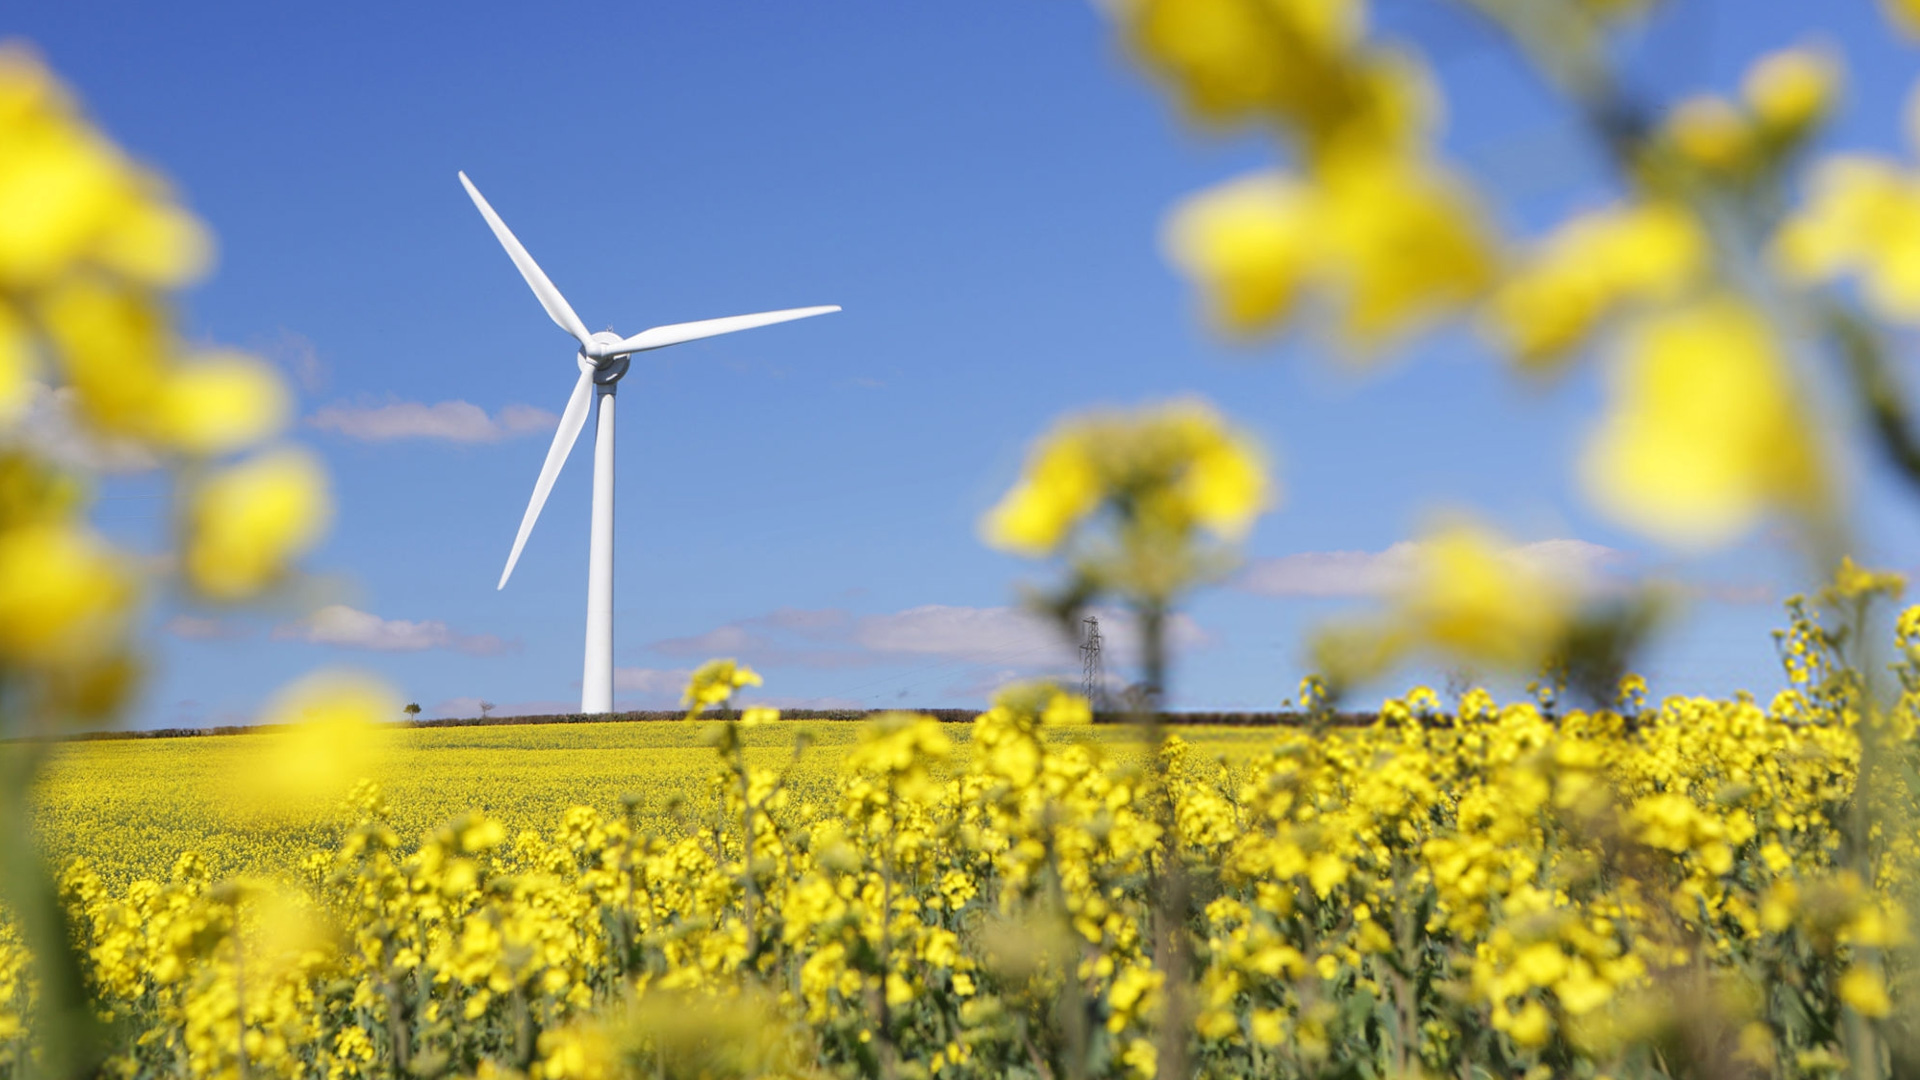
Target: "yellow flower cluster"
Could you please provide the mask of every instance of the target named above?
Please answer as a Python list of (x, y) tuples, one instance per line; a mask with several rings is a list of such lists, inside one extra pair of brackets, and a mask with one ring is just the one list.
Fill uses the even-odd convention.
[(1305, 167), (1300, 172), (1272, 171), (1233, 181), (1190, 199), (1169, 221), (1166, 244), (1173, 261), (1202, 288), (1218, 324), (1241, 335), (1282, 324), (1305, 297), (1331, 306), (1342, 338), (1357, 349), (1367, 350), (1473, 298), (1491, 279), (1494, 255), (1475, 202), (1463, 185), (1429, 159), (1425, 147), (1434, 108), (1425, 72), (1411, 55), (1372, 46), (1365, 38), (1366, 5), (1358, 0), (1117, 0), (1109, 6), (1142, 61), (1164, 76), (1191, 110), (1207, 121), (1270, 126), (1294, 139)]
[(1164, 235), (1169, 260), (1196, 285), (1214, 322), (1238, 336), (1280, 329), (1304, 313), (1328, 316), (1347, 352), (1367, 355), (1440, 319), (1479, 309), (1490, 334), (1528, 371), (1557, 370), (1605, 332), (1619, 328), (1608, 407), (1581, 463), (1582, 482), (1601, 510), (1660, 541), (1693, 547), (1727, 544), (1772, 512), (1822, 528), (1835, 517), (1829, 459), (1796, 352), (1851, 351), (1865, 404), (1899, 412), (1874, 342), (1830, 319), (1802, 317), (1828, 301), (1815, 287), (1856, 275), (1873, 313), (1904, 322), (1920, 320), (1920, 182), (1910, 168), (1879, 158), (1840, 155), (1815, 165), (1806, 206), (1788, 210), (1794, 170), (1839, 100), (1840, 60), (1817, 47), (1788, 48), (1756, 59), (1734, 97), (1695, 97), (1655, 111), (1621, 94), (1609, 58), (1615, 27), (1642, 2), (1477, 5), (1589, 118), (1628, 188), (1618, 205), (1571, 214), (1528, 251), (1510, 256), (1480, 213), (1476, 191), (1437, 160), (1432, 145), (1439, 90), (1408, 43), (1387, 44), (1371, 32), (1367, 0), (1107, 0), (1122, 39), (1195, 118), (1209, 124), (1260, 128), (1281, 138), (1287, 163), (1193, 195), (1170, 216)]
[(735, 691), (744, 687), (761, 685), (762, 679), (756, 672), (732, 659), (716, 659), (706, 663), (693, 673), (683, 697), (683, 703), (689, 706), (689, 718), (697, 717), (706, 708), (723, 705), (731, 699)]
[[(1164, 601), (1206, 573), (1209, 554), (1198, 545), (1202, 530), (1230, 542), (1243, 538), (1274, 497), (1263, 454), (1249, 437), (1229, 426), (1213, 409), (1199, 401), (1188, 400), (1134, 410), (1098, 412), (1064, 420), (1033, 449), (1020, 480), (981, 521), (987, 542), (1004, 550), (1040, 557), (1065, 549), (1083, 575), (1101, 587), (1122, 589)], [(1107, 535), (1091, 537), (1083, 526), (1104, 516), (1113, 527)]]
[[(63, 887), (100, 1010), (127, 1033), (109, 1074), (595, 1078), (666, 1075), (1004, 1076), (1040, 1061), (1085, 1077), (1151, 1078), (1162, 1040), (1184, 1038), (1202, 1075), (1459, 1074), (1688, 1075), (1686, 1058), (1651, 1068), (1644, 1047), (1688, 1045), (1699, 1022), (1738, 1032), (1747, 1059), (1791, 1063), (1843, 1059), (1847, 1019), (1891, 1016), (1910, 938), (1897, 897), (1915, 881), (1918, 805), (1885, 777), (1911, 766), (1909, 751), (1874, 766), (1875, 840), (1848, 843), (1867, 724), (1884, 745), (1914, 746), (1920, 694), (1877, 721), (1845, 690), (1765, 710), (1747, 700), (1668, 699), (1657, 707), (1573, 712), (1559, 718), (1473, 690), (1450, 712), (1425, 688), (1386, 703), (1370, 726), (1273, 730), (1212, 761), (1179, 736), (1164, 743), (1165, 790), (1143, 744), (1096, 738), (1085, 701), (1046, 684), (1011, 687), (967, 727), (901, 713), (875, 721), (810, 779), (798, 745), (783, 766), (744, 753), (739, 720), (711, 726), (708, 795), (660, 819), (574, 807), (542, 834), (469, 813), (404, 845), (378, 788), (360, 783), (332, 846), (305, 856), (299, 880), (213, 882), (198, 856), (181, 856), (168, 879), (111, 885), (83, 860), (69, 865)], [(1155, 959), (1151, 923), (1167, 850), (1183, 861), (1195, 951), (1185, 1031), (1166, 1030), (1167, 972)], [(19, 1031), (31, 992), (22, 950), (0, 935), (0, 1034)], [(1800, 607), (1790, 636), (1819, 653), (1837, 640)], [(18, 1075), (22, 1043), (0, 1040), (0, 1075)]]
[[(196, 278), (208, 261), (209, 241), (199, 221), (177, 204), (157, 176), (131, 161), (87, 122), (67, 92), (24, 46), (0, 45), (0, 664), (40, 675), (24, 714), (99, 717), (124, 694), (132, 668), (121, 633), (136, 591), (134, 569), (84, 526), (78, 489), (11, 430), (29, 403), (54, 391), (73, 402), (87, 437), (125, 442), (184, 465), (247, 449), (279, 433), (291, 404), (281, 380), (258, 359), (223, 351), (202, 353), (185, 346), (172, 327), (164, 294)], [(313, 544), (326, 515), (324, 484), (316, 465), (294, 450), (278, 450), (241, 465), (211, 469), (183, 488), (181, 570), (186, 581), (208, 597), (237, 600), (275, 582), (291, 558)]]

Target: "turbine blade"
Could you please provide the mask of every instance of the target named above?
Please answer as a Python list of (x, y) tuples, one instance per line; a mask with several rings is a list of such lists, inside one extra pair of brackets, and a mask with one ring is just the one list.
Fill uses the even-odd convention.
[(588, 344), (590, 335), (579, 318), (561, 294), (462, 170), (458, 175), (467, 192), (552, 320), (584, 346)]
[(840, 311), (838, 304), (783, 310), (689, 322), (655, 327), (621, 341), (608, 352), (610, 356), (653, 349), (752, 328)]
[(584, 425), (594, 393), (591, 372), (582, 372), (562, 415), (559, 426), (547, 455), (503, 573), (496, 588), (504, 589), (561, 468), (569, 455)]

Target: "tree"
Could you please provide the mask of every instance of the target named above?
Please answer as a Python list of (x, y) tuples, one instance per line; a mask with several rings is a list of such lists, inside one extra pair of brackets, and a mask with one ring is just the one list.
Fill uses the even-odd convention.
[(422, 707), (416, 702), (410, 702), (405, 706), (403, 710), (407, 715), (410, 721), (417, 719), (418, 715), (422, 711)]
[(479, 706), (481, 712), (482, 718), (486, 718), (490, 716), (491, 711), (497, 707), (495, 703), (488, 701), (480, 701)]

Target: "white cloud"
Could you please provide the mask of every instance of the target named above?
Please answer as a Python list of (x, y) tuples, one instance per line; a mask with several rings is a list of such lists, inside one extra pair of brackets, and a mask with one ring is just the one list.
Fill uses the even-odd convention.
[(668, 670), (632, 667), (617, 667), (614, 671), (614, 686), (616, 690), (653, 695), (671, 695), (677, 700), (684, 690), (691, 675), (690, 669), (672, 669)]
[(190, 640), (229, 640), (248, 636), (250, 632), (248, 628), (233, 621), (219, 618), (179, 614), (169, 619), (162, 627), (165, 632), (177, 637)]
[[(1049, 620), (1023, 608), (925, 605), (898, 612), (857, 617), (839, 609), (783, 610), (726, 624), (696, 636), (657, 641), (651, 647), (662, 655), (692, 658), (735, 656), (754, 664), (827, 668), (868, 667), (926, 657), (1028, 671), (1078, 665), (1077, 645)], [(1097, 610), (1107, 648), (1130, 657), (1138, 650), (1131, 617), (1115, 610)], [(1179, 613), (1169, 621), (1169, 642), (1176, 649), (1207, 645), (1209, 638), (1190, 617)]]
[(554, 431), (559, 416), (546, 410), (522, 404), (507, 405), (492, 417), (482, 408), (461, 399), (430, 404), (403, 401), (377, 405), (333, 404), (320, 409), (306, 420), (310, 426), (361, 441), (389, 441), (408, 438), (424, 438), (466, 443), (494, 442), (524, 434)]
[[(870, 616), (860, 619), (854, 636), (857, 643), (875, 652), (929, 655), (1017, 667), (1045, 667), (1067, 662), (1078, 663), (1077, 636), (1071, 641), (1053, 621), (1022, 608), (926, 605), (890, 615)], [(1131, 615), (1113, 609), (1097, 609), (1090, 613), (1100, 619), (1105, 648), (1129, 657), (1137, 651), (1139, 638)], [(1210, 642), (1209, 637), (1190, 616), (1178, 612), (1168, 619), (1167, 642), (1174, 649), (1202, 647)]]
[(760, 646), (760, 637), (740, 623), (724, 625), (698, 635), (664, 641), (656, 643), (656, 650), (668, 655), (692, 657), (712, 657), (742, 652)]
[(465, 635), (452, 630), (445, 622), (437, 620), (416, 621), (391, 620), (341, 604), (333, 604), (319, 609), (304, 619), (277, 627), (272, 635), (275, 640), (296, 640), (317, 644), (382, 651), (419, 651), (431, 649), (450, 649), (472, 655), (493, 655), (508, 651), (512, 646), (493, 635)]
[[(1402, 541), (1380, 552), (1350, 551), (1309, 552), (1253, 562), (1234, 582), (1244, 590), (1271, 596), (1340, 597), (1371, 597), (1391, 593), (1411, 583), (1422, 555), (1419, 541)], [(1509, 547), (1504, 557), (1535, 573), (1581, 588), (1600, 587), (1605, 583), (1608, 571), (1626, 557), (1618, 550), (1575, 539), (1554, 539)]]
[(28, 382), (24, 401), (7, 429), (7, 438), (60, 465), (77, 470), (100, 473), (129, 473), (156, 469), (160, 462), (149, 450), (129, 440), (118, 440), (95, 432), (77, 417), (79, 404), (73, 387), (53, 387), (37, 382)]
[(328, 375), (327, 366), (321, 358), (314, 342), (305, 336), (283, 326), (275, 335), (250, 342), (251, 347), (291, 374), (304, 393), (315, 394), (324, 389)]

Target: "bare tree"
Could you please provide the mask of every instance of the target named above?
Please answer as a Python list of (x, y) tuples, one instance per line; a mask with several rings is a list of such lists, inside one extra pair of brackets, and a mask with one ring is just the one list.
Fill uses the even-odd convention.
[(479, 706), (483, 719), (489, 717), (492, 710), (497, 707), (495, 703), (488, 701), (480, 701)]
[(1478, 678), (1475, 672), (1464, 666), (1454, 666), (1447, 670), (1445, 678), (1445, 693), (1448, 704), (1458, 715), (1464, 698), (1477, 684)]

